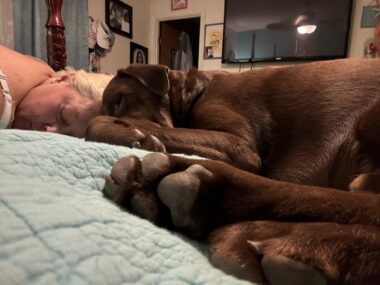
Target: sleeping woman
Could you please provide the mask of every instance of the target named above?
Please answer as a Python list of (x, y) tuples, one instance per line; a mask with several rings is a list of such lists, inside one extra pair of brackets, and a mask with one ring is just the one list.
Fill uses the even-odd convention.
[(82, 138), (85, 133), (86, 127), (89, 121), (100, 113), (100, 107), (103, 90), (113, 76), (101, 74), (89, 73), (83, 71), (67, 70), (55, 72), (45, 63), (35, 58), (21, 54), (0, 45), (0, 129), (9, 128), (54, 132)]

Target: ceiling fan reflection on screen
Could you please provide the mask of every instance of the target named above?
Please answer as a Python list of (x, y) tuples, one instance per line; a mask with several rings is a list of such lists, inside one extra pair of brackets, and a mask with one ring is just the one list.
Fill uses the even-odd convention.
[(277, 22), (271, 23), (266, 26), (268, 29), (277, 30), (282, 30), (297, 29), (298, 33), (303, 34), (309, 34), (313, 33), (316, 29), (317, 27), (315, 23), (315, 12), (307, 10), (306, 11), (299, 15), (295, 17), (289, 18), (285, 20)]

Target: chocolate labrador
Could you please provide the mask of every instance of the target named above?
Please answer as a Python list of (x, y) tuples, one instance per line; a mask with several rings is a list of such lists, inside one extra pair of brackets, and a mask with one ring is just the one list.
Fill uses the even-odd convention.
[[(103, 116), (93, 119), (87, 130), (87, 139), (156, 151), (141, 160), (132, 156), (123, 158), (116, 163), (106, 181), (105, 192), (107, 196), (138, 215), (166, 228), (174, 228), (193, 237), (206, 239), (210, 246), (212, 263), (226, 272), (247, 280), (272, 284), (380, 284), (380, 194), (380, 101), (380, 81), (377, 77), (380, 67), (380, 59), (343, 59), (283, 67), (260, 68), (239, 73), (216, 71), (192, 71), (188, 73), (173, 71), (161, 65), (132, 65), (118, 72), (105, 90), (102, 105)], [(191, 159), (171, 155), (167, 153), (194, 154), (208, 159)]]

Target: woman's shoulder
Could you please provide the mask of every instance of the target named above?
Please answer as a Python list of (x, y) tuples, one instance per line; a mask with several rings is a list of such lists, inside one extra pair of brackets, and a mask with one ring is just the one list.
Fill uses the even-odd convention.
[(54, 72), (47, 64), (32, 57), (24, 55), (13, 50), (0, 46), (0, 69), (6, 76), (12, 98), (17, 102), (23, 98), (31, 89), (39, 85), (54, 75)]
[[(6, 81), (9, 88), (9, 92), (12, 99), (12, 114), (20, 101), (35, 87), (40, 85), (54, 75), (54, 72), (47, 64), (32, 57), (24, 55), (0, 45), (0, 69), (5, 78)], [(0, 91), (0, 117), (2, 116), (4, 107), (4, 97), (3, 92)]]

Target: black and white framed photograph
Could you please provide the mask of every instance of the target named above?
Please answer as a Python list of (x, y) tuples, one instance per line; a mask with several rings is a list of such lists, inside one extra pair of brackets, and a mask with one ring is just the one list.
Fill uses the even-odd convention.
[(130, 45), (130, 63), (137, 63), (148, 64), (148, 48), (133, 42), (131, 42)]
[(133, 21), (132, 22), (133, 11), (132, 7), (123, 2), (119, 0), (106, 0), (106, 8), (105, 6), (106, 16), (105, 14), (106, 23), (110, 28), (114, 32), (132, 39), (133, 29), (132, 25)]

